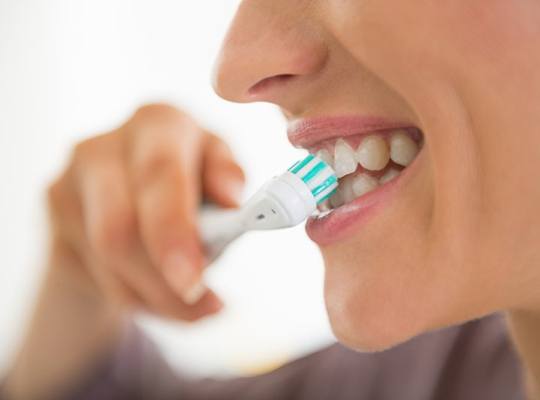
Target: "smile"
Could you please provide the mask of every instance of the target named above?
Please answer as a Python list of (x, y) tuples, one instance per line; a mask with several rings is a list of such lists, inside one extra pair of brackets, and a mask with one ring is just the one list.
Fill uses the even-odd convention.
[(342, 238), (348, 227), (364, 219), (373, 210), (391, 196), (393, 190), (405, 176), (422, 149), (423, 137), (421, 131), (409, 124), (390, 122), (372, 118), (349, 117), (323, 118), (313, 120), (305, 120), (291, 124), (288, 137), (293, 145), (303, 148), (322, 159), (334, 169), (339, 180), (339, 187), (337, 193), (318, 207), (318, 212), (308, 221), (307, 230), (310, 237), (319, 244), (327, 244)]

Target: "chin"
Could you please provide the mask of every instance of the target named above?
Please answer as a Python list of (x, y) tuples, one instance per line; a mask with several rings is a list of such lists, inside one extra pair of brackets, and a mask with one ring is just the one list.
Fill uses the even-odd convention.
[(425, 304), (426, 293), (419, 288), (401, 284), (398, 277), (387, 275), (372, 276), (368, 277), (358, 272), (358, 268), (348, 262), (342, 262), (337, 265), (334, 261), (333, 265), (327, 265), (325, 276), (325, 302), (328, 316), (334, 334), (341, 343), (357, 351), (370, 352), (376, 352), (385, 350), (407, 341), (416, 336), (436, 327), (434, 323), (433, 304)]
[(363, 310), (358, 307), (351, 308), (341, 302), (335, 301), (327, 297), (326, 300), (326, 306), (332, 330), (339, 342), (354, 350), (364, 352), (378, 352), (386, 350), (409, 340), (423, 332), (418, 328), (416, 323), (404, 317), (395, 318), (387, 315), (384, 310)]

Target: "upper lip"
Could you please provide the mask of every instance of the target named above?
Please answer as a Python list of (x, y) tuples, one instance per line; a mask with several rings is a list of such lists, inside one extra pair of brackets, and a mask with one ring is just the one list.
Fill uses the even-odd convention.
[(403, 121), (390, 120), (385, 118), (374, 116), (338, 116), (336, 117), (320, 117), (304, 119), (298, 119), (290, 121), (288, 125), (288, 137), (293, 146), (303, 148), (307, 148), (312, 147), (325, 140), (341, 137), (371, 133), (378, 131), (411, 127), (411, 124)]

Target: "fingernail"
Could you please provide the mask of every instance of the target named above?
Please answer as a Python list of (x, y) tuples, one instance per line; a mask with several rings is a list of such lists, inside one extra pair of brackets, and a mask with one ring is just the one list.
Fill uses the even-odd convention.
[(173, 289), (182, 297), (197, 284), (198, 284), (200, 279), (199, 274), (188, 257), (186, 257), (181, 251), (176, 251), (167, 256), (163, 266), (164, 270), (164, 276)]
[(194, 285), (185, 291), (182, 297), (185, 302), (189, 305), (193, 305), (197, 303), (204, 295), (207, 291), (208, 290), (206, 286), (201, 282), (199, 282)]

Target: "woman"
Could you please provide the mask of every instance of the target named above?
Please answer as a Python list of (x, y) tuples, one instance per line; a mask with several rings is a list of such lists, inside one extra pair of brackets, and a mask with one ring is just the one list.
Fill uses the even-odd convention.
[[(243, 2), (224, 42), (216, 70), (215, 89), (220, 96), (236, 102), (268, 101), (279, 106), (289, 122), (290, 142), (331, 159), (341, 178), (341, 192), (329, 205), (336, 209), (326, 217), (308, 222), (308, 235), (320, 246), (326, 265), (325, 298), (334, 333), (347, 347), (372, 353), (361, 354), (336, 346), (295, 362), (268, 375), (225, 382), (190, 382), (169, 372), (129, 323), (130, 309), (144, 309), (160, 316), (192, 321), (218, 312), (222, 303), (200, 280), (205, 261), (195, 226), (195, 211), (203, 194), (224, 207), (234, 207), (244, 176), (224, 143), (196, 125), (188, 115), (164, 105), (145, 106), (117, 130), (85, 141), (76, 147), (69, 167), (49, 189), (52, 226), (50, 267), (31, 328), (4, 387), (8, 399), (112, 398), (171, 399), (317, 399), (330, 398), (433, 399), (499, 399), (540, 397), (540, 168), (540, 51), (540, 3), (533, 1), (473, 0), (433, 1), (247, 0)], [(478, 319), (498, 311), (505, 313)]]

